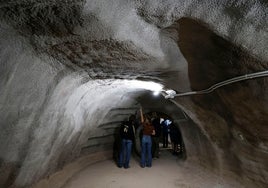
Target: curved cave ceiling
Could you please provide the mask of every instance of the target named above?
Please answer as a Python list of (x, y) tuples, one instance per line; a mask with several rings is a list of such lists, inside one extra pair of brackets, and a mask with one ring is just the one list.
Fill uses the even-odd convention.
[(181, 131), (187, 153), (186, 161), (202, 165), (213, 171), (226, 175), (237, 176), (245, 186), (266, 187), (268, 183), (268, 140), (267, 77), (246, 80), (230, 84), (204, 95), (195, 95), (166, 99), (162, 96), (155, 97), (151, 95), (151, 88), (161, 86), (165, 89), (172, 89), (179, 93), (204, 90), (217, 83), (239, 76), (267, 70), (268, 52), (267, 2), (263, 0), (253, 1), (212, 0), (204, 2), (189, 0), (180, 1), (170, 0), (164, 1), (152, 0), (142, 1), (106, 0), (54, 1), (15, 0), (7, 2), (0, 2), (0, 115), (0, 187), (27, 187), (54, 173), (79, 157), (101, 151), (111, 150), (115, 131), (119, 122), (124, 120), (143, 106), (145, 112), (156, 111), (168, 114), (177, 124)]

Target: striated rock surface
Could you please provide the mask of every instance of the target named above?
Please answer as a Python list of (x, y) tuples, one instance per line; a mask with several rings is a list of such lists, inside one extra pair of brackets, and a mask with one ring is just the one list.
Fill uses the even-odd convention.
[[(152, 98), (151, 93), (152, 87), (162, 87), (175, 90), (180, 93), (206, 89), (215, 84), (234, 77), (267, 70), (268, 50), (268, 3), (264, 0), (253, 1), (211, 0), (202, 2), (194, 0), (168, 1), (152, 0), (143, 1), (135, 0), (89, 0), (57, 0), (14, 0), (0, 3), (0, 160), (0, 187), (28, 187), (58, 171), (76, 159), (99, 152), (112, 150), (118, 124), (143, 106), (146, 112), (158, 111), (172, 117), (181, 131), (185, 145), (184, 160), (203, 166), (216, 173), (225, 176), (240, 177), (239, 181), (247, 187), (268, 187), (268, 160), (267, 77), (247, 80), (224, 86), (208, 94), (177, 97), (168, 101), (164, 97)], [(112, 157), (107, 153), (107, 158)]]

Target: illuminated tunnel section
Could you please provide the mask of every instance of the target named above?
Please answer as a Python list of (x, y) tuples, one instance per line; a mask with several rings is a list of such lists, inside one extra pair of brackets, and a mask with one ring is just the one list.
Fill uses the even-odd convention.
[(222, 87), (209, 94), (179, 97), (167, 100), (162, 96), (156, 97), (151, 95), (151, 84), (158, 85), (160, 89), (171, 89), (179, 93), (206, 89), (212, 85), (233, 77), (268, 70), (267, 1), (263, 0), (249, 1), (242, 0), (204, 1), (189, 0), (173, 1), (148, 0), (144, 1), (105, 0), (55, 1), (14, 0), (10, 2), (2, 1), (0, 5), (0, 168), (0, 187), (10, 188), (47, 187), (60, 188), (70, 178), (86, 166), (98, 161), (112, 158), (113, 144), (119, 123), (138, 110), (142, 106), (146, 113), (157, 112), (167, 114), (179, 127), (185, 148), (185, 155), (182, 161), (184, 166), (193, 165), (203, 167), (222, 178), (229, 177), (249, 187), (267, 187), (268, 181), (268, 140), (267, 77), (243, 81)]

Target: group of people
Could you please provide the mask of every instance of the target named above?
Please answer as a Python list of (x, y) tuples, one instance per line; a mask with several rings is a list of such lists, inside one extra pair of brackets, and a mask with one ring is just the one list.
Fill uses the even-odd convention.
[[(142, 168), (147, 167), (152, 167), (152, 157), (159, 158), (159, 145), (161, 133), (163, 137), (163, 147), (168, 147), (168, 134), (170, 134), (171, 141), (173, 144), (173, 153), (178, 151), (175, 149), (178, 148), (179, 141), (180, 137), (178, 129), (174, 123), (168, 119), (164, 120), (156, 115), (156, 113), (154, 113), (151, 120), (149, 116), (143, 114), (142, 107), (140, 110), (140, 122), (142, 127), (141, 148), (141, 154), (140, 165)], [(125, 168), (129, 168), (129, 164), (131, 156), (132, 151), (132, 147), (135, 141), (136, 123), (136, 119), (135, 115), (131, 115), (128, 120), (128, 121), (123, 123), (120, 128), (121, 145), (118, 160), (118, 167), (120, 168), (124, 167)]]

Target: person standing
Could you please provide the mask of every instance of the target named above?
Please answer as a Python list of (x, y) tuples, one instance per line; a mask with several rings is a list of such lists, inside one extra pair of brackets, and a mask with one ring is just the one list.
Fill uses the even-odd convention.
[(163, 137), (163, 148), (168, 148), (168, 138), (169, 130), (169, 126), (171, 122), (169, 119), (167, 119), (162, 122)]
[(170, 128), (170, 137), (172, 145), (172, 147), (173, 155), (177, 155), (179, 152), (179, 143), (181, 139), (180, 138), (180, 132), (177, 126), (172, 122), (171, 121)]
[(129, 162), (131, 157), (132, 147), (133, 143), (135, 139), (135, 129), (134, 125), (135, 121), (135, 117), (136, 116), (132, 115), (128, 118), (130, 119), (126, 122), (123, 122), (121, 126), (120, 127), (121, 146), (121, 148), (119, 156), (118, 167), (121, 168), (124, 166), (125, 169), (129, 168)]
[(159, 158), (159, 146), (161, 131), (160, 119), (158, 115), (157, 115), (155, 111), (153, 114), (152, 124), (154, 127), (155, 131), (155, 135), (152, 135), (153, 144), (152, 147), (152, 157), (155, 158)]
[(141, 144), (142, 145), (141, 152), (141, 161), (140, 163), (142, 168), (146, 167), (144, 166), (151, 167), (152, 165), (152, 142), (151, 135), (155, 135), (155, 131), (153, 126), (150, 121), (148, 117), (143, 115), (142, 108), (140, 109), (141, 117), (141, 123), (143, 127), (143, 129), (142, 134), (143, 132)]

